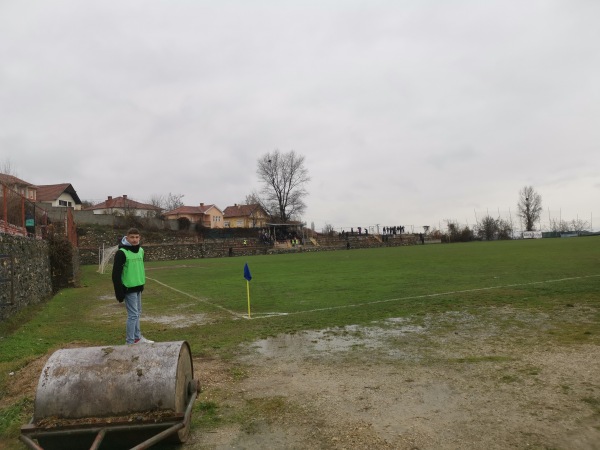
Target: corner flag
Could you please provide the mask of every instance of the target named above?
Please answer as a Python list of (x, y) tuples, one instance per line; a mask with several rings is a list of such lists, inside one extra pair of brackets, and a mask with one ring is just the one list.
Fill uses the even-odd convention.
[(247, 262), (244, 267), (244, 277), (247, 281), (247, 288), (248, 308), (248, 316), (249, 320), (251, 318), (250, 299), (250, 292), (249, 283), (252, 278)]
[(251, 281), (252, 278), (247, 262), (244, 267), (244, 277), (247, 281)]

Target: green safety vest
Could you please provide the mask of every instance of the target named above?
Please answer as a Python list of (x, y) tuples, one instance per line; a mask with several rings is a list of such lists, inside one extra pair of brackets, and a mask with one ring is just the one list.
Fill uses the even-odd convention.
[(140, 247), (137, 253), (132, 252), (126, 248), (121, 248), (126, 257), (126, 261), (124, 267), (123, 266), (122, 281), (123, 285), (128, 288), (145, 285), (144, 255), (144, 250)]

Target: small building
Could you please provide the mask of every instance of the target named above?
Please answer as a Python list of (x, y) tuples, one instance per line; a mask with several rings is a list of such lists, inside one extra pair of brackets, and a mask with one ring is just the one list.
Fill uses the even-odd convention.
[(226, 207), (224, 211), (224, 228), (265, 228), (269, 218), (268, 214), (260, 204), (241, 205), (235, 204), (236, 205)]
[(83, 209), (87, 211), (92, 211), (96, 215), (104, 214), (105, 215), (111, 215), (124, 216), (131, 215), (139, 217), (151, 217), (160, 214), (161, 209), (159, 207), (149, 204), (141, 203), (131, 199), (126, 195), (123, 196), (114, 198), (112, 196), (108, 196), (107, 200), (99, 204)]
[(0, 174), (0, 233), (25, 236), (28, 235), (41, 237), (38, 232), (42, 229), (37, 226), (45, 226), (47, 223), (47, 214), (45, 209), (41, 207), (36, 208), (36, 200), (38, 193), (38, 187), (13, 175), (5, 174)]
[(24, 197), (28, 200), (35, 202), (37, 197), (37, 186), (30, 183), (26, 181), (20, 179), (12, 175), (4, 174), (0, 173), (0, 183), (4, 184), (10, 189), (16, 192)]
[(206, 228), (223, 228), (223, 213), (215, 204), (207, 205), (201, 202), (199, 206), (182, 206), (162, 214), (165, 219), (176, 220), (182, 218), (188, 219), (191, 223), (198, 224)]
[(55, 207), (72, 207), (76, 210), (81, 210), (82, 203), (74, 188), (68, 183), (62, 183), (64, 184), (44, 185), (37, 185), (37, 202), (46, 204)]

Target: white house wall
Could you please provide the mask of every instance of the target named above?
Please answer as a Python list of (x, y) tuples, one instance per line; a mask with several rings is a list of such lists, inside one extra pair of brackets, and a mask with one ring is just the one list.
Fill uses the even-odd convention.
[(81, 209), (81, 205), (76, 203), (72, 196), (71, 195), (67, 193), (62, 193), (56, 200), (52, 202), (52, 206), (59, 207), (65, 207), (59, 203), (61, 200), (66, 202), (69, 203), (70, 201), (70, 206), (74, 208), (75, 210), (79, 210)]

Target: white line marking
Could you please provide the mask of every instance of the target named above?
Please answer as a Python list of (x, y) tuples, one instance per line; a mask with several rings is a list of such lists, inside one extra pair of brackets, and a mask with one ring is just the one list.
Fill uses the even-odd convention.
[[(278, 315), (293, 315), (316, 312), (340, 309), (358, 307), (403, 300), (409, 300), (423, 298), (428, 298), (455, 294), (475, 292), (513, 287), (526, 286), (539, 284), (554, 283), (596, 277), (600, 277), (600, 274), (574, 277), (534, 282), (504, 285), (462, 290), (442, 292), (440, 293), (427, 294), (374, 301), (370, 302), (359, 303), (307, 310), (285, 313), (281, 313)], [(259, 319), (272, 317), (278, 313), (267, 313), (263, 315), (261, 313), (253, 315), (252, 319)]]
[(225, 311), (234, 316), (238, 318), (245, 318), (245, 316), (230, 310), (222, 306), (208, 301), (202, 298), (194, 296), (188, 293), (168, 285), (155, 279), (150, 277), (145, 278), (155, 282), (167, 288), (201, 302), (220, 309)]
[[(292, 312), (281, 312), (259, 313), (252, 315), (251, 319), (261, 319), (279, 316), (285, 316), (316, 312), (358, 307), (397, 301), (436, 297), (457, 294), (491, 290), (515, 287), (528, 286), (569, 281), (588, 278), (600, 277), (600, 273), (595, 275), (591, 275), (550, 280), (494, 286), (437, 293), (395, 298), (382, 300), (377, 300), (370, 302), (357, 303), (323, 308)], [(165, 284), (155, 279), (147, 277), (147, 278), (175, 291), (194, 299), (223, 310), (238, 318), (250, 319), (245, 315), (240, 314), (213, 303), (209, 302), (204, 299), (193, 296), (185, 292)]]

